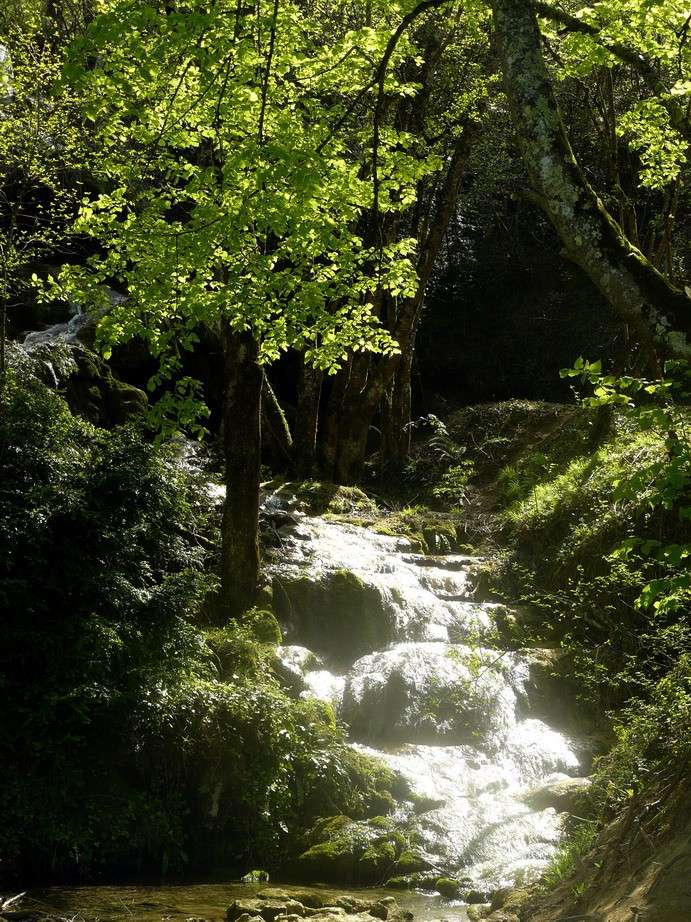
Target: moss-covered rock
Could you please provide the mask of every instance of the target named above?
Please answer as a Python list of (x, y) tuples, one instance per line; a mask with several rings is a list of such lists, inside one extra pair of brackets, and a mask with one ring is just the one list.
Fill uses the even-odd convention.
[(273, 922), (277, 919), (299, 919), (307, 917), (319, 922), (332, 922), (335, 916), (346, 922), (365, 922), (368, 918), (381, 920), (385, 922), (412, 922), (412, 913), (401, 909), (393, 897), (385, 896), (375, 900), (363, 899), (353, 895), (335, 895), (312, 890), (289, 889), (271, 889), (260, 892), (255, 899), (235, 900), (228, 908), (226, 915), (227, 922), (249, 922), (254, 919), (260, 922)]
[(368, 847), (360, 858), (358, 868), (360, 878), (375, 881), (384, 881), (395, 865), (397, 855), (395, 843), (384, 838)]
[(428, 861), (414, 851), (408, 849), (401, 852), (397, 861), (395, 871), (398, 876), (403, 876), (430, 870), (431, 866)]
[(593, 810), (588, 801), (588, 790), (590, 786), (590, 779), (583, 777), (573, 777), (543, 785), (528, 792), (523, 798), (526, 804), (535, 810), (542, 810), (552, 808), (559, 812), (566, 812), (582, 816), (589, 814)]
[(298, 878), (345, 885), (354, 884), (362, 885), (383, 883), (392, 872), (404, 843), (402, 837), (395, 832), (382, 832), (382, 817), (371, 823), (351, 820), (343, 815), (318, 820), (306, 838), (311, 846), (301, 854), (293, 866), (292, 871)]
[(275, 608), (280, 620), (289, 627), (290, 632), (299, 636), (302, 644), (340, 663), (349, 663), (371, 650), (386, 646), (393, 638), (393, 623), (391, 614), (387, 611), (377, 588), (367, 585), (355, 574), (347, 570), (335, 570), (317, 580), (305, 576), (289, 577), (284, 574), (274, 580)]
[(267, 882), (270, 880), (270, 876), (268, 872), (264, 870), (259, 870), (255, 869), (247, 872), (246, 874), (241, 877), (242, 881), (246, 883), (254, 883)]
[(407, 889), (413, 889), (426, 890), (432, 892), (436, 890), (436, 883), (439, 878), (439, 872), (433, 870), (425, 872), (417, 872), (405, 875), (396, 875), (390, 878), (386, 882), (387, 888), (404, 890)]
[(258, 641), (269, 644), (278, 645), (282, 643), (282, 634), (280, 626), (273, 612), (265, 609), (254, 608), (246, 612), (242, 619), (244, 624)]
[(459, 881), (455, 878), (441, 877), (435, 881), (435, 886), (441, 895), (447, 899), (455, 899), (459, 898), (461, 886)]
[(317, 515), (352, 516), (372, 516), (377, 514), (378, 510), (376, 502), (366, 495), (359, 487), (339, 485), (328, 482), (312, 481), (307, 481), (295, 485), (294, 489), (296, 497), (303, 502), (310, 512)]

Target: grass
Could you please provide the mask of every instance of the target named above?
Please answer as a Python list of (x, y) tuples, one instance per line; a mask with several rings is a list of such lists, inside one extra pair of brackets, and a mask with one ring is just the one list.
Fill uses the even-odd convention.
[[(596, 822), (580, 820), (573, 828), (554, 856), (543, 875), (542, 882), (546, 889), (553, 889), (563, 880), (568, 878), (578, 871), (584, 857), (591, 849), (597, 836), (598, 828)], [(577, 883), (574, 887), (580, 887), (580, 892), (574, 895), (581, 896), (585, 885)]]

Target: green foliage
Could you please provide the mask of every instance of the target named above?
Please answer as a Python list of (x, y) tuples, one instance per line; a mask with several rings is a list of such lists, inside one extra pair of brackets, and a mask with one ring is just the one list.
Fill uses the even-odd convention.
[(5, 615), (0, 667), (5, 707), (1, 741), (8, 765), (1, 803), (7, 823), (0, 847), (7, 863), (29, 861), (37, 870), (51, 853), (56, 865), (90, 863), (122, 848), (145, 851), (149, 837), (160, 845), (177, 836), (177, 824), (157, 798), (147, 799), (144, 786), (127, 784), (127, 760), (132, 755), (131, 712), (147, 688), (164, 687), (183, 671), (197, 671), (201, 641), (187, 617), (198, 605), (209, 581), (200, 572), (203, 559), (193, 537), (204, 519), (168, 456), (148, 446), (133, 430), (102, 431), (72, 416), (60, 397), (36, 383), (21, 387), (10, 373), (0, 396), (0, 455), (2, 467), (2, 514), (0, 518), (0, 605)]
[[(557, 851), (544, 873), (542, 881), (547, 888), (554, 888), (564, 879), (570, 877), (580, 866), (583, 858), (594, 844), (598, 829), (595, 822), (579, 820), (574, 820), (564, 843)], [(581, 894), (579, 892), (575, 892), (576, 897)]]
[(282, 634), (280, 626), (274, 614), (270, 611), (257, 608), (252, 608), (244, 614), (242, 620), (244, 625), (249, 629), (256, 640), (262, 643), (274, 645), (278, 645), (282, 643)]
[[(342, 20), (295, 3), (260, 0), (253, 17), (228, 0), (212, 6), (193, 0), (172, 11), (148, 0), (102, 0), (82, 42), (76, 44), (64, 78), (79, 89), (98, 155), (94, 167), (101, 191), (84, 202), (74, 229), (101, 247), (85, 266), (64, 266), (56, 292), (87, 304), (105, 280), (115, 278), (129, 293), (129, 301), (111, 309), (100, 327), (104, 349), (135, 336), (143, 337), (162, 362), (158, 382), (180, 369), (180, 353), (195, 346), (197, 324), (225, 322), (236, 332), (250, 331), (260, 345), (260, 361), (274, 361), (290, 347), (303, 351), (309, 363), (333, 373), (352, 351), (394, 352), (397, 346), (379, 323), (373, 304), (376, 292), (403, 299), (415, 291), (414, 240), (402, 237), (388, 241), (367, 239), (358, 223), (375, 202), (378, 216), (398, 213), (414, 203), (418, 181), (442, 168), (442, 158), (431, 152), (421, 155), (409, 133), (387, 126), (379, 131), (376, 190), (364, 165), (372, 145), (370, 124), (353, 111), (373, 104), (372, 62), (381, 59), (397, 15), (384, 4), (370, 5), (368, 17)], [(403, 97), (415, 93), (415, 85), (400, 76), (417, 55), (405, 37), (395, 47), (385, 81), (387, 94)]]
[(680, 130), (684, 122), (688, 127), (688, 113), (684, 114), (690, 89), (689, 78), (691, 60), (685, 35), (688, 13), (682, 0), (667, 0), (663, 3), (642, 4), (634, 0), (606, 0), (593, 6), (584, 6), (575, 17), (591, 29), (589, 33), (571, 28), (560, 30), (558, 26), (546, 28), (548, 38), (559, 45), (559, 67), (556, 74), (563, 80), (574, 78), (582, 80), (588, 76), (621, 67), (622, 57), (618, 50), (624, 48), (624, 61), (634, 67), (636, 79), (621, 87), (615, 104), (620, 111), (609, 113), (615, 120), (614, 129), (640, 157), (639, 183), (649, 189), (661, 189), (678, 180), (686, 163), (688, 144)]
[(615, 741), (611, 751), (598, 761), (590, 796), (595, 822), (574, 826), (545, 879), (550, 887), (577, 871), (582, 857), (602, 824), (645, 789), (658, 784), (688, 758), (689, 718), (691, 714), (689, 596), (688, 508), (691, 504), (691, 444), (688, 427), (688, 371), (678, 364), (670, 368), (668, 378), (658, 381), (604, 375), (599, 364), (582, 359), (562, 373), (590, 393), (582, 401), (594, 422), (585, 438), (574, 438), (569, 425), (553, 431), (537, 450), (519, 452), (499, 473), (504, 534), (515, 549), (504, 566), (517, 592), (539, 615), (523, 626), (522, 643), (559, 640), (568, 657), (582, 697), (607, 712)]
[(622, 116), (619, 124), (618, 133), (628, 141), (630, 147), (638, 152), (641, 160), (640, 185), (652, 189), (663, 189), (681, 178), (686, 161), (688, 152), (688, 143), (671, 127), (669, 116), (658, 99), (648, 99), (640, 102)]
[(644, 788), (684, 762), (690, 752), (689, 727), (691, 723), (691, 659), (688, 652), (689, 640), (687, 635), (684, 653), (680, 653), (677, 661), (669, 660), (667, 673), (656, 683), (646, 689), (646, 694), (633, 697), (616, 717), (615, 729), (616, 740), (611, 750), (599, 761), (594, 779), (592, 795), (604, 816), (609, 817), (627, 803)]
[(467, 499), (467, 487), (475, 472), (474, 464), (471, 460), (467, 459), (460, 463), (450, 466), (441, 476), (440, 480), (432, 489), (432, 494), (435, 499), (442, 500), (452, 506), (462, 506)]
[(70, 89), (59, 85), (62, 58), (51, 43), (45, 41), (39, 29), (40, 22), (28, 8), (0, 14), (0, 145), (0, 325), (0, 375), (4, 372), (5, 323), (30, 288), (32, 271), (65, 240), (70, 222), (76, 213), (80, 190), (76, 175), (70, 175), (80, 161), (81, 142), (77, 127), (75, 99)]
[[(574, 369), (563, 373), (570, 375), (576, 371), (593, 387), (593, 396), (585, 399), (586, 406), (599, 409), (618, 405), (625, 406), (628, 417), (633, 420), (649, 442), (659, 447), (652, 455), (638, 456), (635, 465), (624, 465), (614, 484), (616, 500), (620, 503), (646, 503), (650, 510), (677, 520), (682, 534), (687, 533), (686, 524), (691, 518), (691, 436), (689, 432), (689, 415), (686, 404), (691, 393), (691, 369), (685, 364), (677, 362), (670, 365), (668, 378), (654, 381), (625, 377), (603, 376), (598, 366), (579, 360)], [(649, 535), (628, 537), (612, 552), (615, 557), (626, 558), (632, 555), (655, 560), (658, 570), (658, 577), (646, 584), (638, 600), (638, 605), (643, 608), (652, 607), (662, 615), (684, 610), (691, 599), (691, 541), (668, 542)]]
[(271, 612), (252, 609), (241, 622), (205, 632), (196, 624), (204, 598), (215, 582), (202, 571), (207, 562), (198, 537), (211, 529), (198, 499), (206, 492), (178, 468), (171, 452), (148, 444), (138, 431), (123, 428), (105, 431), (71, 415), (61, 397), (35, 381), (21, 385), (10, 370), (0, 396), (0, 605), (4, 614), (0, 670), (4, 717), (0, 732), (4, 769), (0, 806), (4, 819), (0, 840), (3, 875), (122, 873), (224, 864), (227, 868), (276, 865), (307, 824), (326, 809), (357, 816), (378, 815), (391, 807), (393, 777), (385, 766), (349, 750), (328, 704), (289, 698), (273, 672), (273, 649), (281, 634)]

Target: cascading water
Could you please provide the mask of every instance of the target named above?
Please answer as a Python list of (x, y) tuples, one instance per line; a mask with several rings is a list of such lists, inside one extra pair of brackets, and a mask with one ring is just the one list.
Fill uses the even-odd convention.
[[(473, 600), (473, 575), (479, 559), (461, 556), (428, 557), (413, 553), (407, 539), (381, 535), (367, 528), (299, 515), (279, 529), (281, 562), (274, 566), (275, 586), (282, 595), (289, 643), (279, 650), (285, 668), (304, 682), (302, 694), (330, 701), (350, 730), (352, 745), (380, 758), (407, 780), (417, 802), (399, 804), (395, 819), (415, 830), (418, 849), (428, 866), (443, 876), (452, 876), (482, 894), (535, 876), (545, 867), (558, 845), (562, 818), (552, 806), (536, 810), (533, 791), (583, 774), (574, 741), (530, 714), (530, 652), (501, 651), (489, 646), (502, 606)], [(353, 600), (349, 610), (335, 604), (328, 587), (347, 570), (370, 610), (367, 622)], [(307, 619), (294, 587), (324, 586), (323, 596), (311, 594)], [(368, 650), (355, 635), (365, 626), (371, 642)], [(333, 621), (352, 618), (352, 639), (342, 625)]]

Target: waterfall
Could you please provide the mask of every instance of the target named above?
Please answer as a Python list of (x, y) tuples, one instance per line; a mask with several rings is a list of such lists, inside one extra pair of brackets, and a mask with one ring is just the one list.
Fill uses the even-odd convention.
[(482, 893), (538, 877), (558, 847), (563, 817), (538, 794), (553, 785), (585, 784), (581, 750), (572, 738), (534, 713), (531, 669), (536, 652), (501, 649), (497, 641), (497, 623), (507, 613), (502, 606), (473, 598), (480, 559), (456, 555), (433, 557), (414, 553), (408, 539), (379, 534), (370, 529), (299, 514), (279, 528), (280, 561), (273, 565), (275, 594), (285, 621), (286, 644), (278, 650), (285, 668), (302, 680), (303, 695), (329, 700), (348, 727), (352, 746), (382, 759), (408, 782), (416, 801), (399, 803), (395, 817), (407, 830), (413, 829), (423, 859), (437, 874), (463, 880), (465, 887)]

